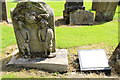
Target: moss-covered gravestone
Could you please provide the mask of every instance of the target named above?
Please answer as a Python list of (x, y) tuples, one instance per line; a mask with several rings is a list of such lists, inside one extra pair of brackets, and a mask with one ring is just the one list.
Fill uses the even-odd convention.
[(44, 2), (35, 2), (32, 1), (28, 2), (22, 2), (18, 3), (16, 7), (11, 13), (14, 29), (15, 34), (17, 43), (18, 44), (19, 52), (19, 56), (17, 60), (17, 57), (15, 61), (14, 57), (15, 58), (14, 56), (8, 64), (13, 64), (22, 66), (26, 67), (43, 69), (53, 71), (58, 71), (60, 72), (67, 71), (68, 62), (67, 57), (67, 50), (61, 50), (55, 49), (55, 39), (54, 22), (54, 16), (53, 9)]

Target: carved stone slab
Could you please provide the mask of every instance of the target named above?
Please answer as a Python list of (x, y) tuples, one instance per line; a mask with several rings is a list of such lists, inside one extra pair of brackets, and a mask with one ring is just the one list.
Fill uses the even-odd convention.
[(21, 56), (24, 57), (36, 58), (37, 57), (47, 57), (51, 53), (55, 52), (55, 41), (54, 24), (54, 16), (53, 9), (48, 5), (44, 2), (21, 2), (17, 4), (16, 8), (12, 11), (11, 10), (11, 15), (14, 27), (14, 31), (15, 33), (16, 39), (20, 53)]
[(68, 60), (67, 56), (68, 52), (66, 49), (57, 49), (55, 53), (57, 54), (56, 57), (52, 58), (34, 58), (29, 60), (24, 58), (20, 58), (16, 59), (13, 55), (13, 60), (12, 58), (8, 65), (12, 65), (11, 64), (13, 65), (26, 67), (31, 68), (36, 68), (45, 70), (54, 71), (62, 72), (67, 71), (68, 67)]
[(70, 13), (70, 23), (71, 25), (78, 24), (93, 24), (94, 16), (94, 14), (88, 11), (81, 10), (77, 10)]

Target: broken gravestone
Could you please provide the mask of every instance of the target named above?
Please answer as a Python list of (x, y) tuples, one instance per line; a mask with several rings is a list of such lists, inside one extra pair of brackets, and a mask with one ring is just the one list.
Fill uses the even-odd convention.
[(114, 68), (116, 72), (120, 74), (120, 42), (117, 47), (113, 53), (110, 59), (110, 63), (113, 68)]
[[(67, 71), (68, 62), (67, 57), (67, 50), (62, 49), (62, 50), (55, 49), (55, 40), (54, 23), (54, 18), (53, 9), (52, 9), (44, 2), (35, 2), (29, 1), (31, 2), (22, 2), (17, 4), (16, 8), (12, 11), (11, 12), (12, 19), (17, 42), (19, 50), (19, 54), (20, 53), (19, 57), (15, 59), (15, 57), (14, 56), (8, 64), (13, 64), (22, 66), (26, 67), (43, 69), (53, 71), (58, 71), (60, 72)], [(12, 61), (13, 60), (15, 61)]]
[(7, 18), (8, 19), (7, 13), (6, 0), (2, 0), (4, 1), (0, 1), (0, 22), (3, 21), (4, 21), (8, 22)]
[(104, 21), (109, 21), (113, 20), (113, 18), (115, 14), (115, 12), (118, 2), (98, 2), (97, 5), (98, 6), (96, 10), (96, 13), (95, 20), (99, 22)]
[(66, 23), (67, 24), (71, 23), (70, 22), (69, 18), (70, 20), (70, 12), (74, 11), (75, 10), (82, 9), (80, 10), (85, 10), (85, 7), (83, 5), (83, 0), (78, 1), (80, 2), (75, 2), (68, 0), (66, 0), (65, 6), (65, 10), (63, 12), (63, 16)]
[(70, 23), (71, 25), (78, 24), (78, 25), (81, 24), (93, 24), (94, 16), (94, 14), (88, 11), (83, 10), (79, 10), (78, 8), (78, 10), (71, 12), (70, 13)]

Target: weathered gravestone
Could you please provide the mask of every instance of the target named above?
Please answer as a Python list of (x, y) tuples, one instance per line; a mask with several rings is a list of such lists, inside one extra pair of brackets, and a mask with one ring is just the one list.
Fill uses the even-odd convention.
[(82, 10), (77, 10), (70, 13), (70, 23), (71, 25), (78, 24), (78, 25), (81, 24), (93, 24), (93, 19), (94, 21), (93, 17), (94, 19), (94, 14), (88, 11)]
[(100, 22), (101, 21), (109, 21), (113, 20), (113, 19), (115, 12), (118, 2), (98, 2), (97, 5), (98, 6), (96, 10), (96, 13), (95, 20)]
[[(7, 64), (14, 64), (23, 66), (32, 68), (36, 68), (48, 70), (55, 71), (61, 71), (59, 72), (66, 71), (67, 69), (68, 64), (67, 57), (67, 50), (55, 50), (55, 40), (54, 23), (54, 17), (53, 10), (44, 2), (33, 2), (29, 1), (31, 2), (24, 2), (18, 3), (17, 7), (11, 12), (12, 19), (14, 27), (14, 29), (18, 46), (20, 54), (20, 58), (19, 58), (15, 61), (11, 61)], [(13, 60), (12, 58), (11, 60)]]
[(66, 23), (67, 24), (68, 24), (71, 22), (69, 21), (70, 17), (70, 12), (74, 11), (75, 10), (82, 9), (80, 10), (85, 10), (85, 7), (83, 5), (83, 0), (81, 0), (78, 2), (74, 2), (70, 0), (66, 0), (65, 6), (65, 10), (63, 12), (63, 16)]
[(112, 67), (116, 70), (116, 72), (120, 74), (120, 42), (117, 47), (113, 53), (110, 59), (110, 63)]
[(0, 1), (0, 21), (4, 21), (8, 22), (7, 18), (8, 19), (7, 13), (6, 0), (2, 0), (4, 1)]
[(102, 0), (96, 0), (98, 1), (94, 0), (93, 0), (92, 5), (92, 10), (94, 10), (98, 9), (99, 5), (98, 7), (100, 1)]

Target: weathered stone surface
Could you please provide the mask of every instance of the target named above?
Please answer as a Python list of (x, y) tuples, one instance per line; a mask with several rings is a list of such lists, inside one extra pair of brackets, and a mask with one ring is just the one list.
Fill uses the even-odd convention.
[(109, 21), (113, 20), (113, 19), (115, 12), (118, 2), (99, 2), (97, 3), (98, 7), (97, 8), (99, 9), (96, 9), (96, 15), (95, 20), (100, 22), (101, 21)]
[(65, 9), (63, 12), (63, 16), (66, 23), (67, 24), (71, 23), (69, 22), (70, 16), (70, 12), (80, 9), (83, 10), (85, 10), (85, 7), (83, 5), (83, 0), (82, 0), (78, 2), (73, 2), (69, 0), (66, 0), (65, 7), (64, 5)]
[(8, 19), (7, 13), (6, 0), (1, 1), (3, 2), (0, 1), (0, 21), (4, 21), (8, 22), (7, 18)]
[(57, 53), (56, 57), (52, 58), (36, 58), (30, 59), (20, 58), (16, 59), (15, 56), (13, 57), (9, 63), (9, 66), (11, 64), (16, 66), (20, 66), (32, 68), (36, 68), (45, 70), (54, 71), (62, 72), (67, 71), (68, 67), (68, 60), (67, 56), (68, 52), (66, 49), (57, 49), (55, 53), (56, 55)]
[(95, 10), (99, 8), (99, 2), (102, 0), (97, 0), (97, 3), (96, 0), (93, 0), (92, 5), (92, 10)]
[(70, 13), (70, 23), (71, 25), (78, 24), (93, 24), (94, 16), (94, 14), (88, 11), (81, 10), (77, 10)]
[(113, 53), (110, 59), (110, 63), (111, 65), (116, 71), (117, 72), (120, 74), (120, 42), (117, 47)]
[(55, 41), (54, 24), (54, 18), (53, 9), (44, 2), (20, 2), (22, 3), (18, 3), (16, 7), (11, 14), (14, 27), (14, 29), (18, 46), (20, 52), (22, 57), (32, 58), (43, 57), (47, 57), (53, 53), (54, 51), (55, 53)]

